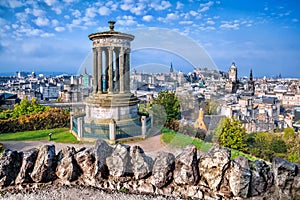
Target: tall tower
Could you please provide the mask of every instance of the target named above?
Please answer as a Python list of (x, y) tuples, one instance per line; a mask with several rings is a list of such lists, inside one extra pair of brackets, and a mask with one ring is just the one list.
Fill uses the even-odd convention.
[(251, 93), (249, 94), (253, 96), (255, 92), (255, 82), (253, 80), (253, 75), (252, 70), (251, 68), (250, 72), (248, 84), (248, 92)]
[(237, 67), (236, 67), (234, 62), (233, 62), (229, 70), (229, 80), (234, 83), (237, 82)]

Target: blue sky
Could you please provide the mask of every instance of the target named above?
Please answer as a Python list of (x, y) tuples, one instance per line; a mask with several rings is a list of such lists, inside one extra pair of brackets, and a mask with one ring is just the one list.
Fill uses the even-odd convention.
[[(300, 77), (300, 2), (292, 0), (219, 0), (215, 1), (199, 0), (179, 0), (175, 1), (141, 0), (102, 1), (56, 0), (31, 0), (27, 1), (15, 0), (0, 0), (0, 72), (11, 72), (19, 70), (30, 71), (55, 71), (76, 73), (91, 51), (92, 42), (86, 37), (91, 33), (108, 30), (107, 21), (112, 20), (117, 21), (116, 31), (135, 33), (136, 29), (146, 29), (152, 27), (170, 30), (192, 40), (205, 51), (219, 70), (227, 71), (233, 61), (237, 64), (239, 76), (247, 75), (252, 67), (254, 76), (261, 77), (265, 75), (269, 76), (281, 74), (286, 77)], [(139, 56), (138, 51), (132, 54), (132, 67), (137, 67), (141, 61), (157, 59), (156, 63), (168, 66), (171, 61), (175, 70), (187, 71), (191, 68), (185, 62), (171, 56), (162, 56), (156, 52), (141, 51)], [(192, 44), (189, 50), (184, 52), (195, 53), (195, 48)], [(173, 47), (182, 48), (177, 42), (173, 42)], [(147, 38), (143, 40), (150, 40), (153, 38)]]

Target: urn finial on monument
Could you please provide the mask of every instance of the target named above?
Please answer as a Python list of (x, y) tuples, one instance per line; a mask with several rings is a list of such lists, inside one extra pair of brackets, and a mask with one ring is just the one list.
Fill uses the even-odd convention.
[(113, 21), (108, 21), (109, 25), (110, 31), (114, 31), (114, 24), (117, 22)]

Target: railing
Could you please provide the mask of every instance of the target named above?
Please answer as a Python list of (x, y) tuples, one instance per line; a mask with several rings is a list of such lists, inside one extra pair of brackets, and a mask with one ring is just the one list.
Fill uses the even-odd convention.
[(141, 124), (140, 120), (135, 120), (137, 121), (133, 121), (127, 124), (117, 124), (116, 127), (116, 139), (127, 138), (136, 136), (140, 136), (141, 134)]
[(98, 138), (109, 139), (109, 125), (99, 125), (92, 122), (93, 123), (89, 123), (91, 124), (84, 123), (83, 128), (83, 137), (92, 138)]

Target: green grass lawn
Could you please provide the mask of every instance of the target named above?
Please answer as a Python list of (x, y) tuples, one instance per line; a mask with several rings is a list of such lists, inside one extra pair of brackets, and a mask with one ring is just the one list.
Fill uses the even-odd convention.
[(49, 133), (52, 133), (51, 140), (52, 141), (60, 143), (78, 143), (78, 142), (75, 136), (70, 133), (68, 128), (58, 128), (54, 129), (45, 130), (31, 131), (13, 133), (10, 133), (0, 134), (0, 142), (3, 141), (28, 141), (45, 140), (49, 140)]
[[(161, 137), (162, 141), (168, 144), (173, 147), (179, 148), (183, 148), (189, 145), (195, 145), (198, 150), (203, 152), (207, 152), (210, 148), (214, 146), (214, 144), (205, 142), (199, 139), (195, 138), (179, 133), (166, 129), (162, 129), (162, 135)], [(255, 157), (254, 157), (248, 154), (246, 154), (237, 150), (231, 149), (231, 160), (232, 160), (240, 156), (243, 156), (252, 161), (260, 159)]]
[(166, 129), (163, 129), (161, 139), (162, 137), (162, 141), (168, 144), (173, 147), (182, 148), (183, 148), (189, 145), (195, 145), (199, 151), (207, 152), (213, 145), (214, 144), (208, 143), (207, 143), (199, 139), (190, 137), (186, 135), (184, 135), (180, 133), (174, 132), (170, 130)]

